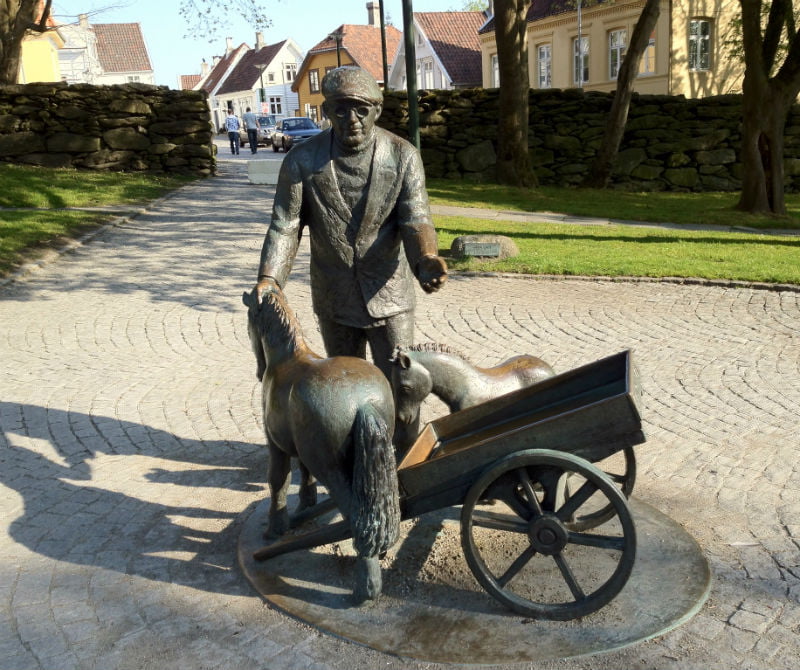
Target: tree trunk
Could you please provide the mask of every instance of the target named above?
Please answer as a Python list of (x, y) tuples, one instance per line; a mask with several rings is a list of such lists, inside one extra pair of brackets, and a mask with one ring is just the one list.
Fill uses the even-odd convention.
[(495, 32), (500, 80), (496, 178), (502, 184), (525, 187), (535, 186), (537, 181), (531, 165), (528, 147), (529, 124), (528, 115), (529, 104), (528, 97), (530, 88), (528, 70), (527, 45), (527, 13), (531, 0), (495, 0)]
[(593, 188), (605, 188), (610, 180), (612, 169), (617, 156), (627, 121), (630, 103), (642, 56), (649, 43), (649, 38), (660, 15), (660, 0), (647, 0), (634, 28), (628, 50), (618, 73), (616, 89), (601, 145), (590, 169), (581, 186)]
[(38, 12), (39, 0), (1, 0), (0, 5), (0, 84), (17, 84), (21, 57), (22, 40), (28, 30), (38, 30), (40, 25), (43, 29), (49, 13), (50, 1), (46, 3), (43, 16), (38, 25), (34, 22)]
[(776, 89), (774, 83), (763, 81), (760, 86), (744, 85), (747, 92), (743, 97), (743, 115), (741, 157), (743, 168), (742, 189), (737, 209), (754, 213), (766, 213), (785, 214), (784, 183), (784, 132), (788, 106), (784, 97)]

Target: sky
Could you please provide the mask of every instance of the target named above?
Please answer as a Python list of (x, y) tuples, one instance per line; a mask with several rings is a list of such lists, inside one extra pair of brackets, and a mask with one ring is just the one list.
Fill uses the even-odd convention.
[[(184, 37), (187, 31), (187, 24), (178, 12), (179, 0), (54, 0), (53, 16), (61, 23), (76, 23), (78, 14), (87, 12), (91, 23), (140, 23), (154, 70), (157, 84), (177, 88), (179, 74), (199, 74), (202, 58), (210, 63), (214, 55), (224, 55), (226, 37), (232, 37), (235, 47), (244, 42), (253, 48), (255, 41), (255, 32), (252, 27), (230, 12), (228, 26), (222, 29), (212, 43), (205, 39)], [(264, 40), (269, 45), (291, 37), (305, 53), (341, 24), (367, 24), (366, 0), (263, 0), (263, 4), (271, 11), (272, 26), (264, 31)], [(460, 10), (463, 6), (463, 0), (412, 0), (414, 12)], [(402, 30), (402, 0), (384, 0), (385, 15), (398, 29)], [(226, 0), (209, 0), (213, 11), (225, 12)]]

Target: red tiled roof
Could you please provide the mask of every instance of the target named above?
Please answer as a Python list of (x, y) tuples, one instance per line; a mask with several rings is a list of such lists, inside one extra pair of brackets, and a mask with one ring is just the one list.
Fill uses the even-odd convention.
[(191, 75), (180, 75), (179, 81), (180, 83), (180, 90), (192, 90), (194, 86), (198, 84), (202, 76), (198, 74), (193, 74)]
[(214, 66), (206, 79), (200, 87), (210, 94), (220, 82), (238, 53), (243, 50), (249, 50), (249, 46), (243, 43), (228, 53)]
[(139, 23), (118, 23), (116, 24), (92, 24), (96, 36), (98, 57), (103, 69), (106, 73), (141, 71), (153, 71)]
[[(576, 12), (576, 6), (573, 0), (532, 0), (526, 18), (528, 23), (560, 14), (570, 12)], [(493, 16), (479, 32), (483, 34), (495, 31), (494, 18)], [(595, 5), (601, 4), (606, 0), (589, 0), (583, 3), (583, 9)]]
[[(343, 34), (341, 48), (345, 49), (355, 64), (366, 70), (379, 82), (383, 82), (383, 72), (381, 46), (381, 34), (379, 26), (343, 24), (331, 32), (339, 32)], [(387, 63), (392, 64), (399, 47), (403, 34), (393, 26), (387, 24), (386, 31)], [(336, 43), (334, 39), (327, 37), (308, 51), (304, 65), (313, 54), (336, 49)]]
[(423, 12), (414, 14), (414, 18), (424, 33), (455, 86), (480, 86), (482, 81), (481, 55), (478, 31), (487, 19), (483, 11), (467, 11), (465, 12)]
[(251, 90), (260, 77), (260, 72), (256, 65), (269, 65), (286, 43), (285, 40), (275, 44), (265, 46), (258, 50), (248, 50), (241, 58), (220, 88), (217, 94), (222, 94), (234, 92)]

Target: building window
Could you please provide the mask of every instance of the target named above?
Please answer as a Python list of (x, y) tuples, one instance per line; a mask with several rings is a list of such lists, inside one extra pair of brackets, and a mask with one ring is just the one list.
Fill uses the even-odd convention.
[(309, 71), (309, 79), (310, 93), (314, 94), (320, 92), (319, 69), (314, 69)]
[(609, 79), (613, 80), (617, 79), (622, 62), (626, 52), (626, 42), (627, 38), (626, 29), (609, 31)]
[(551, 44), (537, 46), (537, 72), (538, 88), (543, 89), (550, 88), (552, 84), (551, 81), (552, 63), (551, 58)]
[(433, 59), (426, 59), (421, 61), (421, 75), (420, 84), (422, 88), (430, 90), (434, 88), (434, 80)]
[(291, 82), (295, 80), (297, 67), (296, 63), (284, 63), (284, 78), (286, 82)]
[(647, 45), (642, 55), (639, 68), (639, 75), (649, 75), (655, 73), (655, 32), (654, 30), (650, 37)]
[(573, 80), (576, 86), (580, 87), (585, 83), (589, 81), (589, 37), (582, 37), (581, 39), (575, 38), (573, 41)]
[(281, 97), (269, 97), (269, 113), (278, 115), (282, 115), (282, 101)]
[(490, 87), (498, 88), (500, 85), (499, 62), (496, 54), (491, 56), (491, 78)]
[(689, 69), (695, 71), (706, 71), (710, 69), (710, 40), (711, 30), (710, 21), (705, 19), (694, 19), (689, 21)]
[(318, 110), (317, 106), (311, 105), (306, 103), (305, 107), (306, 115), (307, 116), (316, 122), (318, 119)]
[(275, 81), (275, 73), (273, 72), (268, 72), (267, 77), (268, 82), (270, 83), (274, 83)]
[(134, 75), (129, 75), (131, 76), (127, 76), (127, 82), (131, 83), (136, 82), (140, 82), (140, 76)]

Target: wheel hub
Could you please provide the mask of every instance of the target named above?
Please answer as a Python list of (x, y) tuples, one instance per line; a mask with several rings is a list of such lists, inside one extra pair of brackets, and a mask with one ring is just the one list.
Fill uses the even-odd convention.
[(547, 555), (553, 555), (561, 552), (567, 544), (568, 538), (568, 532), (561, 521), (554, 515), (549, 514), (539, 516), (532, 520), (529, 526), (528, 533), (531, 544), (539, 553)]

